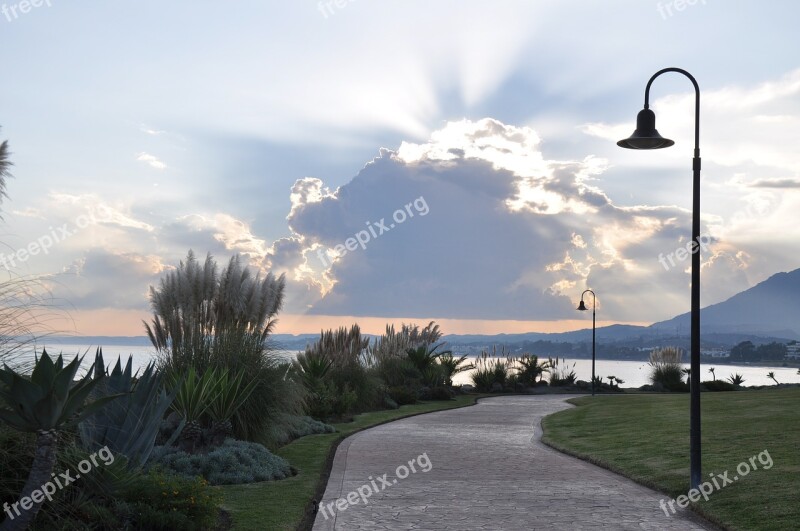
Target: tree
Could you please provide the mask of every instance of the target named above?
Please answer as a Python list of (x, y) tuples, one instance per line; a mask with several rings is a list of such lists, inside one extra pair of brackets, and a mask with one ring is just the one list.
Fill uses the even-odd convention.
[(780, 361), (784, 359), (787, 352), (787, 348), (785, 344), (776, 342), (761, 345), (757, 348), (756, 353), (757, 359), (761, 360)]
[(716, 381), (715, 370), (716, 369), (712, 367), (707, 370), (712, 374), (713, 380), (714, 381)]
[(775, 376), (775, 375), (773, 371), (769, 371), (771, 372), (768, 372), (767, 377), (775, 381), (776, 385), (780, 385)]
[(732, 348), (730, 357), (731, 361), (754, 361), (756, 358), (756, 349), (754, 345), (751, 341), (744, 341)]

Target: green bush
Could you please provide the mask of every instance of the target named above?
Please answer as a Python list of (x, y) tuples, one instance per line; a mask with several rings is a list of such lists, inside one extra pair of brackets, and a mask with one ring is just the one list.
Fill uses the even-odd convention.
[(439, 386), (430, 389), (430, 400), (451, 400), (454, 396), (452, 391), (448, 387)]
[(714, 381), (706, 381), (702, 382), (701, 386), (701, 390), (712, 391), (712, 392), (723, 391), (736, 391), (736, 386), (732, 383), (721, 380), (716, 380)]
[(671, 365), (671, 364), (652, 368), (650, 378), (653, 385), (661, 384), (666, 391), (681, 392), (688, 392), (688, 386), (683, 380), (683, 373), (680, 365)]
[(576, 384), (577, 376), (574, 370), (575, 364), (573, 361), (572, 367), (566, 364), (564, 359), (554, 358), (556, 359), (548, 359), (549, 373), (549, 385), (554, 387), (563, 386), (571, 386)]
[(27, 479), (31, 464), (34, 458), (35, 440), (35, 435), (14, 430), (0, 422), (0, 472), (0, 503), (5, 502), (12, 503), (16, 501)]
[(375, 369), (377, 374), (388, 388), (399, 387), (409, 387), (416, 388), (420, 386), (423, 378), (422, 373), (416, 368), (412, 362), (405, 358), (397, 356), (384, 358), (379, 360)]
[(301, 416), (287, 415), (268, 430), (265, 436), (267, 448), (278, 448), (298, 438), (309, 435), (335, 432), (335, 428), (328, 424), (319, 421), (309, 416)]
[(218, 492), (209, 487), (207, 481), (199, 477), (189, 478), (157, 471), (153, 471), (140, 475), (125, 491), (121, 499), (114, 501), (114, 510), (125, 524), (122, 529), (144, 529), (158, 531), (185, 531), (206, 530), (215, 528), (220, 500)]
[(402, 386), (389, 388), (388, 393), (390, 399), (400, 406), (405, 405), (417, 403), (418, 397), (416, 391), (408, 387)]
[[(190, 530), (213, 529), (218, 515), (219, 496), (202, 479), (165, 476), (156, 472), (146, 473), (129, 469), (124, 456), (115, 456), (115, 460), (108, 464), (99, 460), (100, 465), (53, 495), (53, 500), (45, 502), (31, 527), (32, 531), (49, 531), (55, 529), (68, 531), (132, 529), (165, 530)], [(33, 456), (33, 435), (21, 433), (0, 426), (0, 503), (12, 503), (18, 500), (19, 485), (25, 481)], [(59, 444), (54, 471), (77, 470), (79, 463), (90, 455), (78, 445), (77, 434), (65, 431)]]
[(288, 413), (301, 414), (303, 405), (303, 387), (287, 375), (291, 365), (270, 350), (268, 342), (284, 300), (285, 278), (268, 273), (265, 277), (246, 267), (238, 255), (234, 256), (220, 272), (214, 259), (209, 254), (201, 264), (190, 250), (186, 260), (164, 275), (157, 287), (150, 288), (150, 299), (153, 315), (151, 322), (145, 324), (146, 332), (157, 352), (159, 367), (172, 375), (184, 375), (192, 367), (201, 375), (208, 370), (230, 371), (231, 376), (244, 372), (242, 387), (257, 381), (255, 388), (237, 411), (232, 421), (233, 434), (239, 439), (258, 441), (278, 416)]
[(650, 377), (651, 383), (655, 386), (661, 385), (665, 390), (677, 392), (684, 392), (688, 391), (688, 386), (683, 380), (683, 370), (681, 364), (681, 360), (683, 352), (679, 349), (674, 347), (666, 347), (651, 351), (649, 365), (652, 367)]
[(492, 387), (495, 382), (495, 372), (493, 368), (489, 367), (477, 366), (471, 375), (471, 379), (477, 391), (483, 393), (492, 391)]
[(152, 469), (163, 469), (186, 477), (203, 476), (211, 485), (238, 484), (283, 479), (293, 474), (291, 468), (286, 460), (271, 453), (263, 446), (257, 443), (227, 439), (221, 446), (205, 454), (189, 454), (173, 447), (157, 447), (153, 452), (151, 460), (147, 465)]

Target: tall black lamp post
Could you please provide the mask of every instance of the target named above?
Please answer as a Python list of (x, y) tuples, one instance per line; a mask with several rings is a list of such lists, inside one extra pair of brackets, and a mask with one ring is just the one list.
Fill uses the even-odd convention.
[(596, 298), (595, 294), (592, 290), (588, 289), (582, 293), (580, 302), (577, 310), (582, 311), (587, 311), (584, 301), (584, 295), (588, 292), (593, 295), (593, 300), (592, 317), (593, 321), (592, 326), (592, 367), (591, 384), (592, 396), (595, 396), (595, 344), (596, 322)]
[(661, 137), (655, 127), (655, 115), (649, 108), (649, 94), (652, 82), (659, 76), (668, 72), (676, 72), (684, 75), (691, 81), (695, 90), (695, 139), (693, 165), (693, 203), (691, 289), (691, 321), (690, 428), (690, 488), (697, 488), (701, 482), (701, 430), (700, 387), (700, 214), (700, 182), (701, 162), (699, 144), (700, 114), (700, 90), (696, 79), (688, 72), (679, 68), (666, 68), (655, 73), (646, 84), (644, 108), (637, 116), (637, 127), (631, 137), (617, 142), (620, 147), (632, 149), (658, 149), (672, 146), (674, 141)]

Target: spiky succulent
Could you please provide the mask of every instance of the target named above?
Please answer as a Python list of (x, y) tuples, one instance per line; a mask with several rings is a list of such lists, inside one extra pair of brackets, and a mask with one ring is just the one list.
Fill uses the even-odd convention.
[[(94, 451), (107, 446), (111, 451), (127, 456), (129, 467), (136, 468), (143, 466), (149, 457), (155, 444), (156, 437), (164, 414), (174, 400), (177, 389), (167, 392), (162, 386), (162, 374), (157, 371), (151, 362), (140, 375), (132, 375), (132, 360), (130, 356), (123, 371), (119, 357), (113, 370), (93, 392), (92, 396), (96, 398), (117, 394), (124, 395), (120, 399), (106, 405), (79, 424), (79, 431), (83, 445), (90, 451)], [(95, 372), (97, 376), (106, 374), (102, 353), (102, 349), (98, 349), (95, 364)], [(176, 435), (183, 426), (176, 429)]]
[(117, 396), (104, 397), (84, 406), (93, 389), (102, 379), (104, 375), (93, 376), (91, 368), (77, 383), (73, 381), (83, 359), (76, 356), (74, 360), (65, 366), (61, 354), (54, 363), (44, 349), (41, 356), (37, 359), (30, 379), (20, 375), (6, 365), (0, 372), (0, 399), (11, 408), (0, 408), (0, 419), (18, 431), (33, 432), (49, 430), (56, 430), (75, 425)]

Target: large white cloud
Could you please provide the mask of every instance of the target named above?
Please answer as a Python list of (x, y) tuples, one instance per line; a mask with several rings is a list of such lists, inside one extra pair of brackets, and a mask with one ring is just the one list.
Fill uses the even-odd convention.
[[(655, 320), (683, 311), (689, 261), (675, 257), (665, 266), (658, 259), (686, 245), (684, 220), (690, 216), (683, 208), (659, 205), (618, 206), (600, 189), (598, 177), (608, 171), (606, 161), (589, 156), (577, 161), (548, 160), (542, 152), (539, 137), (532, 129), (507, 125), (491, 120), (450, 122), (423, 144), (403, 143), (397, 151), (384, 150), (350, 182), (331, 192), (320, 180), (308, 178), (298, 181), (292, 192), (293, 207), (288, 219), (294, 234), (295, 267), (302, 263), (305, 278), (324, 288), (324, 296), (310, 308), (311, 313), (382, 316), (431, 316), (456, 318), (537, 320), (574, 317), (574, 301), (586, 286), (597, 288), (608, 318), (618, 320)], [(742, 279), (741, 270), (747, 267), (748, 254), (710, 239), (706, 268), (728, 278)], [(400, 224), (391, 218), (397, 210), (417, 213)], [(415, 199), (428, 210), (424, 216), (414, 210)]]

